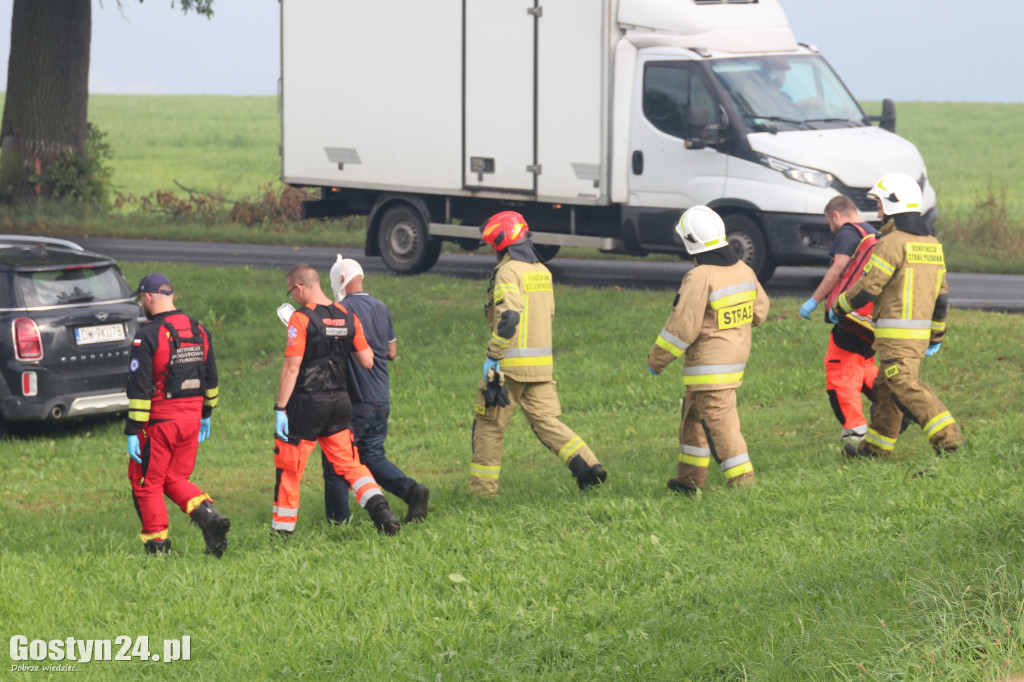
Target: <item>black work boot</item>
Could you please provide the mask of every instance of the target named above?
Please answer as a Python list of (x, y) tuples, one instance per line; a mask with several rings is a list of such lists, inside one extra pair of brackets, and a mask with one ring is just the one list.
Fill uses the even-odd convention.
[(686, 485), (681, 482), (676, 478), (671, 478), (667, 484), (667, 488), (671, 491), (688, 496), (693, 496), (697, 493), (696, 489)]
[(410, 490), (407, 496), (408, 511), (405, 520), (406, 523), (422, 520), (426, 518), (428, 511), (428, 505), (429, 489), (423, 483), (416, 483)]
[(219, 558), (223, 555), (228, 543), (226, 535), (230, 527), (230, 520), (218, 512), (210, 500), (205, 500), (192, 512), (192, 521), (202, 530), (207, 548), (207, 552)]
[(379, 533), (383, 533), (389, 535), (394, 535), (399, 532), (401, 525), (399, 520), (393, 513), (383, 495), (377, 494), (372, 497), (367, 503), (365, 508)]
[(849, 443), (844, 444), (843, 448), (845, 455), (849, 458), (876, 458), (877, 454), (874, 450), (866, 446), (863, 443), (856, 445)]
[(167, 539), (160, 540), (152, 539), (145, 542), (145, 550), (147, 554), (156, 554), (169, 555), (171, 546), (171, 541)]
[(607, 479), (607, 473), (599, 463), (592, 465), (588, 465), (580, 455), (576, 455), (569, 463), (569, 468), (571, 472), (576, 479), (580, 490), (585, 490), (590, 487), (601, 484)]

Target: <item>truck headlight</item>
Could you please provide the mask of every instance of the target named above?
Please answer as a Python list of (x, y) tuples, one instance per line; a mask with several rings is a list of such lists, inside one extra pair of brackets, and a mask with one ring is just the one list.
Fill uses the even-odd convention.
[(831, 186), (834, 179), (833, 174), (809, 168), (790, 163), (767, 155), (761, 155), (759, 160), (763, 165), (780, 172), (789, 179), (822, 188), (827, 188)]

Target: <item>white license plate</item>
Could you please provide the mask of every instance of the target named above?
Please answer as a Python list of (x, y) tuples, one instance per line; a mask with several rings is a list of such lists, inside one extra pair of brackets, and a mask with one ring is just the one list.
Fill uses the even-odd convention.
[(124, 325), (123, 323), (112, 324), (89, 327), (80, 327), (75, 329), (76, 341), (78, 345), (84, 345), (117, 341), (122, 341), (126, 339), (126, 334)]

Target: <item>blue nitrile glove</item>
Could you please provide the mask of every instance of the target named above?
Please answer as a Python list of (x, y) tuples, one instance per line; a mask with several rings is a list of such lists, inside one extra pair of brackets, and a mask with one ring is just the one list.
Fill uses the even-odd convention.
[(933, 343), (929, 345), (926, 351), (926, 356), (931, 356), (938, 352), (943, 342), (936, 342), (938, 343)]
[(499, 369), (499, 361), (491, 358), (487, 357), (483, 365), (483, 377), (485, 382), (489, 381), (488, 380), (488, 372), (493, 369), (496, 373)]
[(810, 320), (811, 318), (811, 314), (820, 303), (811, 297), (800, 306), (800, 313), (803, 318)]
[(830, 323), (836, 324), (840, 321), (834, 310), (829, 309), (827, 316)]
[(210, 416), (206, 418), (202, 418), (200, 424), (200, 428), (198, 442), (201, 443), (205, 441), (209, 437), (211, 428), (211, 421)]
[(660, 376), (660, 372), (658, 372), (654, 370), (650, 367), (648, 366), (649, 373), (656, 376)]
[(288, 440), (289, 424), (286, 411), (282, 410), (276, 410), (275, 413), (276, 418), (275, 429), (275, 435), (282, 440)]
[(127, 451), (131, 459), (141, 464), (141, 451), (139, 439), (137, 435), (127, 435)]

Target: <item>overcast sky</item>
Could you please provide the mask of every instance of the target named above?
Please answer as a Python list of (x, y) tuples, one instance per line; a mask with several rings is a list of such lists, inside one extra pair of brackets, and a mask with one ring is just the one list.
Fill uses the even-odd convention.
[[(1017, 0), (861, 0), (852, 3), (833, 0), (781, 0), (797, 39), (817, 45), (859, 100), (878, 100), (886, 96), (898, 100), (1024, 102), (1024, 52), (1019, 44), (1024, 15), (1024, 3)], [(124, 0), (120, 10), (115, 0), (94, 1), (90, 91), (100, 93), (274, 95), (280, 71), (279, 0), (214, 0), (215, 19), (209, 20), (170, 9), (170, 0)], [(0, 0), (0, 62), (6, 66), (10, 47), (10, 24), (13, 0)]]

